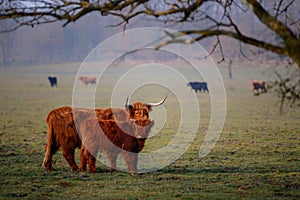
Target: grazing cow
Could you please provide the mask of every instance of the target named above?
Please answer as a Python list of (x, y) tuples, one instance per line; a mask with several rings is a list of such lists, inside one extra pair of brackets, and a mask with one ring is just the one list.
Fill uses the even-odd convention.
[(255, 95), (256, 94), (262, 93), (267, 91), (266, 88), (266, 86), (265, 81), (253, 81), (252, 79), (251, 83), (252, 87), (252, 91)]
[(51, 87), (52, 87), (56, 86), (57, 88), (57, 77), (52, 76), (54, 77), (50, 76), (49, 75), (48, 79), (50, 83)]
[(121, 152), (127, 165), (129, 171), (131, 175), (135, 174), (137, 170), (138, 154), (143, 148), (151, 128), (155, 121), (145, 120), (143, 119), (126, 121), (102, 120), (88, 119), (81, 124), (80, 131), (82, 135), (82, 146), (80, 152), (80, 167), (81, 171), (86, 171), (86, 164), (88, 164), (88, 168), (89, 172), (94, 173), (96, 172), (95, 161), (96, 161), (95, 157), (99, 150), (105, 153), (110, 161), (110, 170), (114, 172), (117, 168), (116, 159)]
[(187, 86), (189, 86), (196, 92), (200, 91), (201, 92), (209, 92), (207, 85), (207, 83), (205, 82), (189, 82), (188, 81)]
[(79, 80), (85, 85), (92, 84), (90, 85), (96, 84), (96, 77), (92, 76), (79, 76), (78, 79)]
[(47, 138), (47, 144), (45, 148), (45, 155), (43, 165), (47, 171), (52, 171), (52, 158), (59, 148), (61, 147), (63, 151), (63, 155), (73, 170), (76, 171), (79, 169), (75, 162), (74, 157), (74, 153), (76, 148), (81, 148), (80, 132), (75, 128), (77, 127), (79, 128), (81, 123), (85, 120), (96, 115), (97, 118), (105, 120), (112, 119), (120, 121), (125, 121), (129, 119), (148, 119), (151, 108), (160, 105), (164, 102), (167, 97), (166, 96), (163, 100), (157, 103), (148, 103), (136, 102), (132, 104), (128, 104), (128, 97), (125, 106), (126, 109), (117, 108), (97, 109), (94, 110), (90, 109), (84, 109), (74, 108), (66, 106), (60, 108), (52, 109), (47, 116), (46, 121), (48, 129)]

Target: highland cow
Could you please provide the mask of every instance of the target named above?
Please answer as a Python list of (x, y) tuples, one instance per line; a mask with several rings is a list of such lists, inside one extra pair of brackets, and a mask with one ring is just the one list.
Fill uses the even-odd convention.
[(52, 157), (61, 146), (63, 153), (63, 155), (74, 172), (79, 169), (75, 162), (74, 157), (75, 149), (81, 147), (81, 142), (79, 134), (76, 128), (76, 124), (80, 124), (83, 121), (91, 117), (96, 116), (101, 118), (103, 114), (103, 110), (99, 109), (92, 110), (90, 109), (74, 109), (68, 106), (63, 107), (54, 109), (47, 115), (46, 121), (48, 129), (47, 138), (47, 143), (45, 147), (45, 155), (44, 159), (43, 164), (47, 171), (52, 171)]

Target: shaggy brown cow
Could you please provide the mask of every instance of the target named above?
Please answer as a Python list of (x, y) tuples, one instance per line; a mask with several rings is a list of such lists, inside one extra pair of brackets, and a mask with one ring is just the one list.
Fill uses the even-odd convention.
[(54, 109), (47, 115), (46, 121), (48, 129), (47, 138), (47, 143), (45, 147), (45, 155), (43, 164), (47, 171), (52, 171), (52, 157), (57, 151), (61, 146), (63, 151), (63, 155), (73, 170), (78, 170), (78, 167), (75, 162), (74, 157), (75, 148), (81, 148), (81, 141), (75, 125), (76, 123), (80, 124), (83, 121), (91, 117), (95, 116), (95, 112), (98, 118), (99, 117), (103, 116), (103, 110), (99, 109), (92, 110), (90, 109), (74, 109), (68, 106), (63, 107)]
[(118, 120), (125, 121), (129, 119), (129, 114), (125, 110), (116, 108), (117, 109), (88, 109), (74, 108), (66, 106), (52, 110), (47, 116), (46, 121), (48, 128), (47, 143), (45, 147), (45, 155), (43, 164), (47, 171), (52, 171), (52, 157), (57, 151), (61, 146), (63, 151), (63, 155), (74, 172), (79, 169), (75, 162), (74, 157), (75, 149), (81, 147), (80, 132), (77, 131), (77, 127), (79, 129), (81, 123), (85, 120), (89, 118), (94, 117), (101, 119), (114, 119)]
[[(128, 98), (125, 105), (126, 109), (117, 108), (97, 109), (93, 110), (89, 109), (84, 109), (74, 108), (66, 106), (60, 108), (52, 109), (47, 116), (46, 121), (48, 128), (47, 140), (47, 144), (45, 148), (45, 155), (43, 165), (47, 171), (52, 171), (52, 158), (59, 148), (62, 147), (63, 155), (66, 159), (73, 170), (78, 170), (78, 166), (76, 164), (74, 159), (74, 155), (75, 149), (81, 147), (80, 133), (76, 130), (76, 126), (79, 129), (81, 123), (85, 120), (96, 114), (97, 118), (105, 120), (114, 119), (120, 121), (125, 121), (129, 119), (148, 119), (151, 108), (160, 105), (165, 101), (166, 97), (163, 100), (157, 103), (153, 103), (145, 104), (147, 103), (137, 102), (132, 104), (128, 104)], [(75, 120), (72, 118), (75, 117)]]
[(122, 153), (125, 161), (127, 165), (129, 171), (133, 176), (137, 170), (138, 153), (143, 149), (144, 145), (154, 121), (146, 120), (141, 119), (133, 121), (134, 120), (126, 121), (102, 120), (88, 119), (81, 124), (80, 131), (82, 135), (82, 146), (80, 152), (80, 169), (85, 172), (86, 168), (87, 163), (89, 172), (94, 173), (96, 172), (95, 161), (96, 161), (95, 157), (98, 151), (99, 150), (106, 153), (107, 156), (110, 161), (110, 167), (111, 171), (115, 171), (117, 168), (116, 161), (119, 154)]
[(79, 76), (78, 79), (79, 80), (85, 85), (92, 84), (96, 84), (96, 77), (92, 76)]

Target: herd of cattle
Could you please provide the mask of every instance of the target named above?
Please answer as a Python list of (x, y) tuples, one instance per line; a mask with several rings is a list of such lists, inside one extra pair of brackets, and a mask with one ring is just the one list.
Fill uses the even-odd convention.
[[(257, 95), (261, 93), (267, 92), (267, 89), (265, 81), (253, 81), (252, 79), (251, 83), (252, 91), (254, 95)], [(187, 85), (189, 87), (197, 93), (198, 91), (203, 92), (209, 92), (208, 86), (207, 82), (188, 82)], [(95, 85), (97, 84), (95, 76), (79, 76), (78, 79), (79, 80), (85, 85), (91, 84), (91, 85), (95, 84)], [(57, 86), (57, 77), (51, 76), (48, 77), (51, 87)]]
[[(166, 97), (157, 103), (149, 103), (137, 102), (130, 104), (126, 100), (125, 108), (110, 108), (102, 109), (98, 108), (94, 109), (75, 108), (68, 106), (53, 109), (47, 116), (46, 121), (48, 129), (47, 136), (47, 143), (45, 147), (45, 155), (43, 165), (47, 171), (52, 171), (52, 157), (61, 147), (65, 158), (73, 171), (86, 171), (86, 164), (89, 172), (96, 172), (95, 161), (98, 150), (105, 153), (110, 162), (110, 170), (114, 172), (117, 168), (116, 161), (119, 154), (122, 154), (127, 165), (129, 171), (133, 176), (137, 170), (138, 154), (143, 148), (151, 128), (155, 123), (149, 119), (149, 113), (153, 107), (161, 105), (165, 101)], [(265, 81), (251, 81), (252, 91), (256, 95), (267, 91)], [(192, 90), (203, 92), (209, 92), (208, 87), (206, 82), (188, 82), (187, 86), (190, 86)], [(96, 84), (96, 77), (81, 77), (77, 78), (85, 85), (90, 84)], [(80, 147), (80, 167), (76, 163), (74, 157), (75, 149)], [(52, 88), (57, 85), (57, 77), (48, 76)]]
[[(167, 97), (166, 97), (159, 102), (155, 103), (150, 103), (136, 102), (132, 104), (128, 104), (128, 98), (125, 104), (125, 108), (113, 108), (99, 109), (101, 108), (91, 109), (75, 108), (68, 106), (57, 108), (50, 111), (46, 118), (48, 130), (47, 135), (47, 143), (45, 146), (45, 155), (43, 165), (47, 171), (52, 171), (52, 156), (61, 148), (64, 156), (73, 171), (86, 171), (86, 165), (88, 165), (88, 171), (93, 173), (96, 172), (95, 161), (95, 156), (99, 150), (106, 154), (110, 162), (110, 170), (114, 172), (117, 168), (116, 161), (119, 154), (123, 154), (124, 159), (131, 175), (135, 174), (137, 170), (138, 154), (143, 148), (154, 121), (149, 119), (149, 112), (155, 107), (163, 104)], [(75, 149), (80, 147), (80, 167), (76, 163), (74, 157)]]
[[(85, 85), (91, 84), (91, 85), (95, 84), (95, 85), (97, 84), (96, 79), (96, 77), (94, 76), (79, 76), (78, 79), (79, 80)], [(58, 78), (54, 76), (48, 76), (48, 79), (50, 83), (51, 88), (52, 87), (56, 86), (57, 88), (57, 82)]]
[[(265, 81), (253, 81), (252, 79), (251, 83), (252, 91), (254, 95), (260, 95), (258, 94), (263, 93), (267, 92), (267, 85)], [(189, 82), (188, 81), (187, 86), (192, 87), (190, 88), (196, 92), (200, 91), (201, 92), (209, 92), (207, 82)]]

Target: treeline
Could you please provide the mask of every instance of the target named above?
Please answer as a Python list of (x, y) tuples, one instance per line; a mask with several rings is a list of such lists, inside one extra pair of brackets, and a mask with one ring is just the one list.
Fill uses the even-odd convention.
[[(96, 15), (91, 15), (81, 19), (78, 22), (71, 24), (64, 28), (62, 27), (62, 23), (44, 24), (33, 28), (31, 27), (22, 27), (13, 32), (1, 33), (0, 36), (0, 66), (21, 65), (27, 65), (38, 64), (53, 63), (76, 62), (82, 61), (89, 52), (98, 44), (103, 40), (111, 35), (120, 31), (120, 28), (107, 28), (107, 25), (114, 23), (114, 18), (101, 18)], [(7, 21), (1, 24), (3, 26), (12, 26), (12, 22)]]

